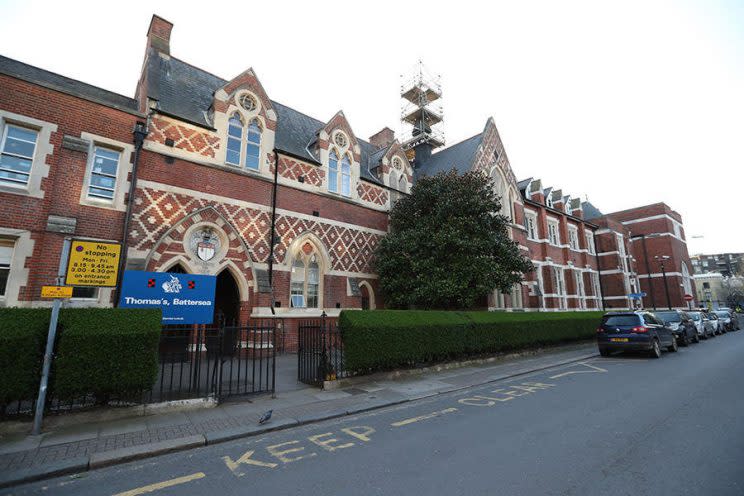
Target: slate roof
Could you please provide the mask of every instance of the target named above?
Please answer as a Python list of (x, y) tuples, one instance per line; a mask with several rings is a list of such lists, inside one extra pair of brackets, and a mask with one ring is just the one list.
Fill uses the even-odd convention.
[(416, 169), (419, 175), (427, 175), (431, 176), (443, 171), (448, 171), (454, 168), (458, 173), (464, 173), (470, 170), (475, 158), (478, 148), (482, 141), (483, 134), (481, 133), (451, 146), (431, 155), (429, 159), (422, 163), (417, 165)]
[(73, 79), (0, 55), (0, 73), (58, 91), (132, 113), (138, 113), (138, 103), (135, 99), (122, 95)]
[(526, 190), (533, 178), (531, 177), (519, 181), (517, 182), (517, 186), (520, 192), (523, 196), (526, 196)]
[[(223, 79), (174, 57), (161, 57), (157, 51), (151, 50), (147, 69), (148, 97), (158, 101), (158, 110), (169, 115), (212, 129), (212, 124), (207, 113), (212, 103), (215, 91), (226, 85), (228, 81)], [(319, 157), (308, 148), (316, 141), (318, 133), (327, 123), (302, 113), (292, 108), (272, 100), (272, 104), (277, 114), (277, 128), (275, 136), (275, 147), (279, 150), (312, 163), (320, 164)], [(369, 170), (377, 165), (371, 163), (376, 156), (379, 161), (378, 151), (373, 145), (357, 138), (361, 149), (361, 177), (370, 182), (381, 183)]]
[(591, 219), (602, 217), (604, 214), (591, 203), (588, 201), (586, 201), (581, 203), (582, 208), (584, 213), (584, 219), (588, 220)]

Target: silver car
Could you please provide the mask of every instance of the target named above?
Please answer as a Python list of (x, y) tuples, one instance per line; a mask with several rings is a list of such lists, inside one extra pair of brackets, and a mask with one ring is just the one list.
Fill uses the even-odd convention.
[(698, 335), (701, 339), (707, 339), (714, 336), (714, 330), (709, 320), (706, 316), (704, 312), (698, 311), (689, 311), (688, 314), (692, 319), (697, 331)]
[(736, 330), (732, 320), (731, 315), (728, 310), (718, 310), (714, 312), (718, 318), (719, 328), (724, 332)]

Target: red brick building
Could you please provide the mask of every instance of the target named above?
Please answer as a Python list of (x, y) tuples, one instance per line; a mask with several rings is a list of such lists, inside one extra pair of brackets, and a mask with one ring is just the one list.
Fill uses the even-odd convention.
[[(0, 196), (5, 214), (0, 221), (0, 306), (42, 306), (40, 286), (53, 283), (64, 236), (126, 243), (127, 269), (212, 274), (218, 277), (216, 303), (219, 316), (232, 320), (275, 315), (291, 319), (319, 315), (323, 309), (332, 317), (344, 308), (380, 308), (382, 304), (372, 264), (373, 252), (388, 227), (388, 213), (397, 196), (408, 193), (415, 178), (445, 170), (478, 170), (490, 175), (503, 199), (503, 213), (512, 219), (510, 234), (538, 269), (509, 293), (488, 295), (488, 308), (511, 310), (595, 309), (631, 306), (628, 293), (652, 290), (658, 304), (666, 299), (654, 262), (645, 268), (637, 236), (644, 235), (650, 258), (667, 255), (667, 280), (674, 306), (679, 306), (689, 262), (679, 215), (662, 204), (602, 216), (594, 207), (532, 179), (517, 181), (492, 118), (475, 137), (431, 154), (431, 149), (417, 148), (412, 161), (387, 127), (367, 140), (357, 137), (342, 111), (321, 121), (271, 99), (252, 68), (228, 81), (170, 55), (170, 23), (154, 15), (149, 28), (142, 73), (133, 99), (0, 56)], [(69, 305), (112, 305), (112, 289), (77, 289)], [(133, 142), (133, 129), (148, 129), (142, 145)], [(136, 186), (130, 200), (129, 192), (136, 162)]]

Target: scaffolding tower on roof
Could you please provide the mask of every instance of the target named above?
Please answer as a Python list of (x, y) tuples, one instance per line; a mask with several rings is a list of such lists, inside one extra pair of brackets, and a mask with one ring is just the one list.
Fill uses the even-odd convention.
[(401, 75), (401, 97), (403, 101), (401, 112), (401, 121), (403, 126), (402, 139), (401, 139), (404, 149), (413, 151), (425, 144), (427, 155), (434, 149), (443, 146), (445, 142), (444, 133), (441, 127), (444, 116), (441, 100), (442, 96), (441, 76), (431, 76), (420, 59), (409, 75)]

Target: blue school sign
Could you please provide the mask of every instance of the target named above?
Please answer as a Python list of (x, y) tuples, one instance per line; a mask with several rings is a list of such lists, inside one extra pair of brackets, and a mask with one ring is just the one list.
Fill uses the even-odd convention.
[(162, 308), (162, 324), (208, 324), (213, 322), (216, 281), (216, 276), (173, 273), (147, 272), (136, 271), (125, 271), (123, 280), (119, 308)]

